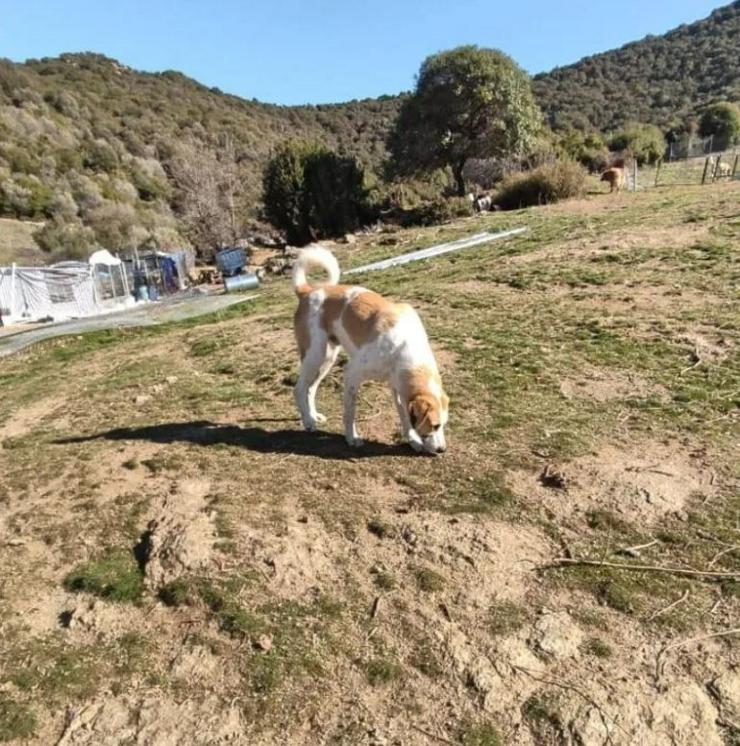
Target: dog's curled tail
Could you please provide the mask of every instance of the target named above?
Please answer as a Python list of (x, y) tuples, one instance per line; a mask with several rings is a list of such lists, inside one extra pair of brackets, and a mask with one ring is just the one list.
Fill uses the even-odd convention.
[(318, 245), (312, 245), (300, 251), (293, 267), (292, 278), (294, 289), (299, 296), (314, 289), (307, 280), (307, 271), (312, 268), (322, 268), (328, 275), (327, 285), (336, 285), (340, 277), (340, 270), (337, 260), (330, 251)]

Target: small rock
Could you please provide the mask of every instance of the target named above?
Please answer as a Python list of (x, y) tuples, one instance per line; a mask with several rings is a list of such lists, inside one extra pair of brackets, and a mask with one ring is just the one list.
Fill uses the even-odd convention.
[(558, 612), (552, 613), (546, 612), (536, 621), (534, 633), (534, 641), (541, 652), (556, 658), (564, 658), (573, 657), (578, 654), (583, 637), (583, 633), (566, 612)]
[(178, 377), (176, 376), (168, 376), (164, 379), (168, 385), (172, 385), (178, 382)]
[(417, 542), (417, 537), (414, 531), (408, 526), (404, 526), (402, 530), (402, 537), (405, 542), (411, 546), (415, 546)]
[(273, 640), (269, 635), (263, 634), (258, 637), (254, 644), (256, 648), (264, 652), (268, 652), (272, 649), (273, 645)]
[(135, 405), (139, 406), (145, 404), (152, 400), (152, 396), (148, 394), (140, 394), (135, 397), (134, 401)]
[(22, 546), (26, 544), (26, 540), (21, 538), (15, 538), (13, 539), (9, 539), (6, 543), (7, 546), (13, 547), (17, 547)]
[(343, 242), (350, 245), (355, 244), (357, 241), (357, 237), (352, 234), (346, 234), (343, 239)]

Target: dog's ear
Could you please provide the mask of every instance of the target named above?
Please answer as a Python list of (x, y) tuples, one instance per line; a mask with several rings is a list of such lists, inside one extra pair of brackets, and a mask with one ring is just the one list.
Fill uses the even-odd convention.
[(413, 398), (408, 405), (410, 419), (412, 427), (417, 433), (423, 437), (430, 434), (432, 431), (440, 426), (440, 414), (438, 410), (438, 406), (434, 398), (426, 394), (421, 394)]

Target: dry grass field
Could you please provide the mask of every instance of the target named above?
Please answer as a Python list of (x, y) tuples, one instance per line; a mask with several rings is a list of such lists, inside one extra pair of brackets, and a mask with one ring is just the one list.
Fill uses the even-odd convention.
[[(94, 746), (120, 744), (435, 744), (723, 745), (740, 743), (740, 466), (738, 415), (740, 402), (739, 273), (740, 183), (605, 196), (509, 213), (484, 215), (441, 227), (377, 233), (336, 249), (343, 268), (480, 230), (528, 225), (522, 237), (356, 278), (371, 288), (415, 304), (427, 325), (452, 403), (446, 455), (420, 458), (398, 440), (394, 408), (383, 386), (368, 385), (361, 394), (360, 427), (369, 445), (351, 452), (341, 436), (341, 365), (318, 393), (328, 423), (323, 434), (301, 433), (291, 397), (298, 367), (291, 327), (294, 300), (287, 279), (266, 285), (260, 299), (219, 314), (156, 328), (97, 333), (45, 343), (0, 361), (0, 742)], [(551, 566), (556, 558), (593, 560), (598, 564)]]

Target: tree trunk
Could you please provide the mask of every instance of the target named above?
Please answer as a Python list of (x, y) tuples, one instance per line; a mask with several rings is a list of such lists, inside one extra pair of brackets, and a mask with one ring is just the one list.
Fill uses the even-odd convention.
[(463, 160), (453, 165), (452, 170), (456, 186), (456, 192), (459, 197), (464, 197), (466, 193), (465, 182), (463, 175), (463, 170), (467, 159), (463, 159)]

